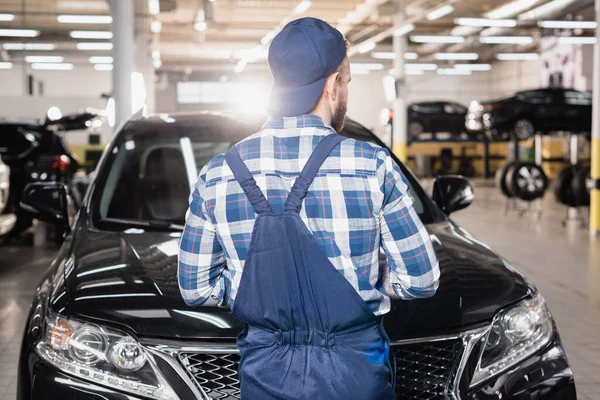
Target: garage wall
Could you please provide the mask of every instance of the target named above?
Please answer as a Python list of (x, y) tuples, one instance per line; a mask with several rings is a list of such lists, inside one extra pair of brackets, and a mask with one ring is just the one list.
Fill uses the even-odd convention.
[(492, 69), (490, 72), (490, 89), (492, 98), (496, 98), (511, 95), (518, 91), (523, 90), (539, 88), (540, 84), (539, 65), (538, 61), (500, 61), (492, 64)]

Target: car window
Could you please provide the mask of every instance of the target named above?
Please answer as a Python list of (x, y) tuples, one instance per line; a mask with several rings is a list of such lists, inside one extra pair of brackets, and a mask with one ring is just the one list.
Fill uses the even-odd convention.
[(438, 104), (415, 104), (413, 107), (414, 110), (421, 113), (427, 114), (431, 114), (442, 113), (443, 108), (442, 105)]
[(564, 95), (566, 104), (577, 105), (592, 105), (592, 97), (591, 93), (571, 90), (572, 91), (565, 91)]
[(452, 105), (454, 108), (456, 113), (463, 114), (467, 113), (467, 111), (468, 111), (466, 107), (460, 104), (456, 103), (452, 103)]
[(552, 102), (552, 94), (548, 92), (542, 91), (527, 91), (523, 92), (519, 92), (516, 97), (520, 100), (533, 104), (546, 104)]
[(445, 104), (443, 108), (444, 108), (444, 112), (448, 114), (453, 114), (457, 112), (455, 106), (451, 104)]

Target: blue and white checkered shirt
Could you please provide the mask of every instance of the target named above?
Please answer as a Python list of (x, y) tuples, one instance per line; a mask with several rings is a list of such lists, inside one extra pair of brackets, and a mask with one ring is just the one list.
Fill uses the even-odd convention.
[[(439, 265), (427, 232), (414, 209), (406, 179), (387, 150), (373, 144), (346, 139), (330, 154), (311, 185), (299, 215), (318, 241), (323, 251), (336, 268), (352, 285), (377, 316), (390, 311), (390, 296), (405, 299), (429, 297), (434, 294), (439, 282)], [(220, 154), (204, 166), (193, 191), (180, 246), (178, 277), (182, 296), (188, 305), (233, 305), (247, 255), (256, 215), (224, 159)], [(285, 201), (292, 186), (319, 141), (333, 130), (320, 118), (312, 114), (294, 118), (270, 118), (261, 131), (236, 144), (238, 151), (275, 212), (283, 211)], [(381, 270), (379, 263), (380, 246), (387, 255), (387, 268)]]

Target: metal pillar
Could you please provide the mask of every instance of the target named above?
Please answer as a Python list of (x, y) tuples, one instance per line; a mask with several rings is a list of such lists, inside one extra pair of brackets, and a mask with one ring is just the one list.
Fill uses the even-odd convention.
[(540, 134), (536, 134), (534, 139), (535, 151), (535, 164), (541, 167), (542, 167), (543, 159), (543, 136)]
[[(406, 163), (407, 159), (407, 106), (406, 102), (407, 88), (404, 70), (404, 56), (407, 46), (407, 40), (405, 36), (393, 36), (393, 47), (395, 54), (394, 64), (396, 83), (396, 98), (394, 102), (393, 137), (393, 150), (396, 155), (402, 162)], [(396, 13), (394, 22), (395, 26), (395, 30), (404, 26), (405, 20), (405, 12), (406, 0), (396, 0)]]
[(134, 71), (134, 56), (135, 52), (134, 39), (134, 10), (133, 0), (110, 0), (111, 15), (113, 19), (112, 26), (113, 37), (112, 41), (113, 45), (113, 73), (112, 71), (113, 83), (112, 96), (115, 101), (115, 118), (116, 122), (115, 126), (119, 126), (129, 118), (132, 114), (132, 74)]
[[(149, 113), (155, 113), (155, 86), (154, 82), (155, 74), (155, 70), (153, 64), (151, 48), (152, 44), (152, 38), (149, 34), (147, 27), (147, 23), (145, 15), (146, 11), (142, 14), (135, 17), (136, 21), (135, 26), (135, 44), (136, 48), (135, 59), (135, 71), (141, 73), (144, 78), (144, 84), (146, 91), (146, 97), (145, 102), (147, 109), (145, 110)], [(147, 1), (144, 4), (144, 10), (147, 10)]]
[(590, 234), (593, 236), (600, 236), (600, 0), (596, 0), (595, 4), (596, 20), (599, 24), (596, 30), (596, 36), (597, 42), (594, 46), (593, 99), (593, 121), (592, 125), (591, 170), (592, 187), (591, 192), (590, 217)]

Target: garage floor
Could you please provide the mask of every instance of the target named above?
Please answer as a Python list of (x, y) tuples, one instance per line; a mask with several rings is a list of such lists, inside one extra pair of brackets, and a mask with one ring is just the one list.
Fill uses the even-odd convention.
[[(556, 320), (574, 371), (579, 400), (600, 400), (600, 294), (600, 239), (590, 245), (588, 231), (573, 224), (565, 228), (560, 225), (564, 215), (564, 209), (556, 205), (549, 195), (544, 204), (544, 214), (540, 222), (530, 215), (519, 216), (513, 212), (504, 217), (501, 211), (505, 203), (495, 188), (476, 187), (476, 201), (470, 208), (455, 215), (454, 219), (469, 231), (505, 257), (536, 284), (547, 301)], [(15, 400), (16, 386), (16, 374), (19, 344), (30, 301), (42, 273), (52, 260), (55, 250), (15, 246), (0, 249), (0, 400)]]

